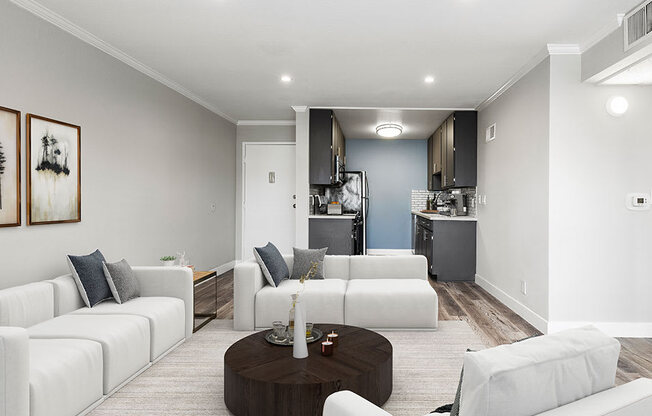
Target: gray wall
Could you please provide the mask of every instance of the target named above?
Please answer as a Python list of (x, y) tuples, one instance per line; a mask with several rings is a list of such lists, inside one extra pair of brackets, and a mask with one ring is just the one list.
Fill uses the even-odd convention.
[[(99, 247), (110, 262), (124, 257), (134, 265), (157, 264), (160, 256), (184, 249), (192, 262), (200, 269), (208, 269), (234, 260), (235, 126), (175, 92), (81, 41), (6, 1), (0, 2), (0, 105), (23, 111), (23, 147), (25, 142), (24, 114), (29, 112), (80, 125), (82, 129), (82, 223), (26, 227), (25, 222), (25, 153), (23, 149), (23, 227), (0, 229), (0, 288), (54, 277), (68, 272), (65, 257), (66, 253), (85, 254)], [(215, 214), (210, 211), (210, 203), (218, 205)]]
[[(236, 138), (237, 136), (236, 154), (235, 158), (236, 162), (236, 179), (235, 202), (235, 216), (236, 220), (235, 227), (235, 247), (236, 259), (242, 260), (242, 192), (242, 150), (244, 142), (295, 142), (296, 130), (295, 126), (253, 126), (239, 125), (237, 128)], [(254, 257), (252, 253), (244, 253), (244, 258)]]
[(427, 189), (427, 140), (346, 139), (346, 150), (347, 170), (367, 170), (370, 194), (367, 233), (369, 249), (411, 249), (411, 190)]
[[(548, 155), (550, 112), (549, 108), (550, 74), (550, 60), (546, 59), (488, 107), (480, 111), (478, 119), (478, 195), (487, 195), (487, 204), (478, 206), (477, 273), (482, 280), (502, 292), (502, 302), (508, 302), (504, 295), (512, 298), (529, 310), (517, 311), (544, 329), (548, 313)], [(485, 128), (496, 122), (496, 140), (485, 143)], [(528, 287), (527, 296), (520, 293), (521, 280), (526, 280)]]

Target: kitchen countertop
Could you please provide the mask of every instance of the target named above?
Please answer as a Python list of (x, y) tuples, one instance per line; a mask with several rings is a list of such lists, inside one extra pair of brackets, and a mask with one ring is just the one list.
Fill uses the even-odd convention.
[(321, 215), (309, 215), (309, 219), (333, 219), (338, 220), (336, 219), (352, 220), (356, 218), (356, 214), (352, 214), (332, 215), (323, 214)]
[(412, 214), (431, 220), (450, 221), (477, 221), (477, 217), (465, 216), (458, 216), (454, 217), (437, 214), (422, 213), (422, 212), (412, 210)]

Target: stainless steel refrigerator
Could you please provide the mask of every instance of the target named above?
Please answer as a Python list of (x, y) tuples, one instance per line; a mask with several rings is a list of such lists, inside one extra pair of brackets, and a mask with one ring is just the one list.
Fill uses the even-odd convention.
[(342, 203), (342, 211), (349, 214), (353, 213), (357, 214), (354, 226), (355, 254), (362, 255), (367, 255), (367, 220), (369, 212), (369, 190), (366, 171), (348, 171), (344, 173), (344, 183), (339, 187), (330, 187), (326, 188), (326, 198), (330, 201), (336, 201)]

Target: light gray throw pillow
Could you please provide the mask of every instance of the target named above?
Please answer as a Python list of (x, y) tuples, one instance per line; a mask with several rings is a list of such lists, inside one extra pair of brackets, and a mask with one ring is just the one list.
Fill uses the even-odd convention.
[(293, 248), (294, 254), (293, 272), (291, 279), (298, 280), (304, 275), (306, 275), (312, 266), (313, 262), (317, 262), (318, 264), (317, 270), (315, 275), (310, 278), (313, 279), (324, 279), (323, 270), (323, 266), (324, 258), (329, 247), (318, 249), (305, 249)]
[(114, 263), (109, 263), (103, 262), (103, 268), (105, 277), (111, 291), (117, 303), (121, 304), (135, 298), (140, 297), (140, 288), (137, 280), (134, 275), (133, 271), (128, 263), (124, 258), (120, 262)]

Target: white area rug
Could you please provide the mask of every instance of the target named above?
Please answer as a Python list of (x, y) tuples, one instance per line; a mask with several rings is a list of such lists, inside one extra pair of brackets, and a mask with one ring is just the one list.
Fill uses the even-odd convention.
[[(231, 415), (223, 402), (223, 356), (228, 346), (251, 333), (234, 331), (230, 320), (213, 321), (196, 333), (191, 340), (183, 344), (108, 399), (92, 412), (89, 416), (226, 416)], [(392, 344), (394, 349), (394, 369), (393, 394), (383, 408), (395, 416), (422, 416), (439, 406), (453, 401), (460, 373), (463, 355), (467, 348), (476, 349), (484, 348), (480, 339), (465, 321), (440, 321), (438, 332), (396, 331), (381, 332)]]

